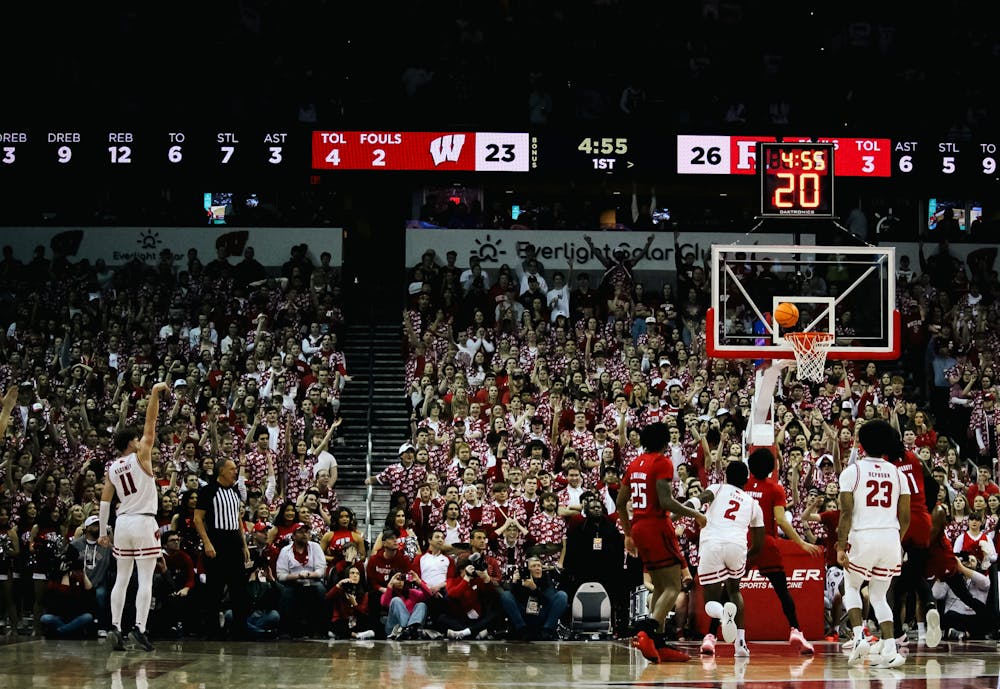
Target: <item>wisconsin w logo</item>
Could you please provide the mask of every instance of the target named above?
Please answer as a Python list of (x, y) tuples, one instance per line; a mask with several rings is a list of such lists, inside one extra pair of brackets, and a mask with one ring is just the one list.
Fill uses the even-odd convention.
[(431, 141), (430, 146), (430, 150), (435, 166), (436, 166), (448, 161), (455, 162), (459, 160), (462, 148), (465, 142), (466, 134), (452, 134), (439, 137)]

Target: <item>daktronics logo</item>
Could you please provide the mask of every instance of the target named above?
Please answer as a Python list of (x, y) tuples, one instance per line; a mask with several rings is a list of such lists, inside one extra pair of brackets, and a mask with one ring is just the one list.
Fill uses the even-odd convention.
[(430, 143), (429, 150), (436, 167), (446, 162), (458, 162), (465, 142), (466, 134), (450, 134), (433, 139)]
[[(788, 579), (788, 585), (789, 589), (800, 589), (804, 587), (805, 582), (818, 582), (821, 586), (824, 581), (823, 570), (810, 568), (811, 569), (793, 569)], [(748, 571), (741, 580), (740, 589), (772, 589), (771, 585), (768, 579), (759, 570), (753, 569)]]

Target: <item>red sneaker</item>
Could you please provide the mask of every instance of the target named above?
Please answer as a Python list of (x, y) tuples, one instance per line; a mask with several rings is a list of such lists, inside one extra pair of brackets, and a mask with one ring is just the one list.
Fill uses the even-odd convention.
[(635, 637), (632, 642), (632, 646), (639, 650), (643, 657), (652, 663), (660, 663), (660, 655), (652, 638), (647, 635), (644, 631), (640, 631)]
[(659, 658), (660, 662), (685, 662), (690, 660), (690, 656), (686, 653), (678, 649), (668, 645), (658, 649)]

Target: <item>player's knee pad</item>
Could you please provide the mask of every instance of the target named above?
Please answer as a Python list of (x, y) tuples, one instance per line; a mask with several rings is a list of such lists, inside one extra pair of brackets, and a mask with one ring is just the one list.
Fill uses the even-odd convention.
[(860, 590), (865, 580), (859, 574), (852, 572), (847, 572), (844, 576), (844, 590), (843, 599), (845, 606), (848, 610), (855, 609), (861, 609), (862, 605), (862, 599)]
[(871, 605), (877, 621), (881, 623), (890, 621), (894, 618), (891, 607), (887, 601), (887, 593), (891, 582), (887, 580), (873, 580), (869, 582), (869, 596)]

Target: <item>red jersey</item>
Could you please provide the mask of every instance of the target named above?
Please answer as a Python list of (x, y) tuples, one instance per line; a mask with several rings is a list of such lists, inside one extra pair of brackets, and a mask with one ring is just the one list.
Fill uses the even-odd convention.
[(840, 517), (840, 510), (830, 510), (819, 513), (820, 522), (825, 528), (825, 536), (822, 543), (825, 551), (825, 563), (827, 567), (835, 566), (840, 567), (837, 557), (837, 550), (836, 546), (838, 538), (838, 529)]
[(772, 537), (777, 537), (777, 529), (773, 510), (777, 506), (784, 508), (788, 502), (784, 488), (776, 482), (769, 479), (761, 480), (751, 476), (745, 485), (743, 490), (753, 496), (759, 503), (763, 513), (765, 530), (765, 534)]
[(629, 486), (632, 510), (632, 522), (644, 519), (664, 519), (668, 512), (660, 506), (656, 485), (659, 480), (672, 480), (674, 473), (673, 463), (662, 453), (646, 453), (639, 456), (629, 465), (622, 483)]
[(925, 492), (924, 475), (923, 467), (918, 457), (911, 450), (906, 450), (903, 457), (896, 464), (906, 477), (911, 496), (910, 501), (910, 523), (904, 538), (904, 545), (911, 545), (922, 548), (927, 548), (930, 544), (931, 516), (927, 504), (927, 497)]

